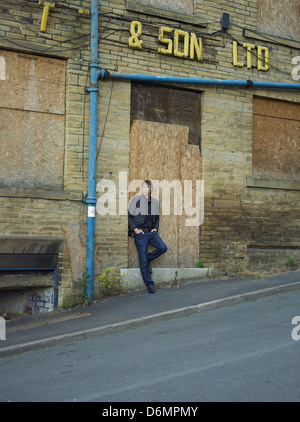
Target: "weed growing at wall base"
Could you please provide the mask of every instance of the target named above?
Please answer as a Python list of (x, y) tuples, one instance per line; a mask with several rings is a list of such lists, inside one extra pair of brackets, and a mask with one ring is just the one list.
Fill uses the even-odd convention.
[(74, 282), (75, 296), (77, 301), (84, 304), (84, 306), (88, 306), (89, 304), (89, 299), (87, 295), (86, 291), (89, 287), (89, 278), (90, 276), (88, 275), (86, 270), (83, 270), (81, 276), (75, 281)]
[(116, 273), (112, 272), (110, 268), (106, 268), (104, 272), (102, 272), (98, 278), (99, 285), (100, 297), (107, 297), (114, 296), (127, 291), (124, 286), (125, 282), (128, 287), (128, 280), (124, 280), (124, 274)]

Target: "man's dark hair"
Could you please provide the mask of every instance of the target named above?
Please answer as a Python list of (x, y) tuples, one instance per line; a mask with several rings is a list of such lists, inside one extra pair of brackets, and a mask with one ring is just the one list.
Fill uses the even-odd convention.
[(146, 180), (142, 183), (144, 184), (145, 182), (150, 188), (152, 191), (152, 184), (150, 180)]

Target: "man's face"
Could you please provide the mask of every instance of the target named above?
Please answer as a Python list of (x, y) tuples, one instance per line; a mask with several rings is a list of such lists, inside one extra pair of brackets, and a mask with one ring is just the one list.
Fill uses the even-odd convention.
[(150, 195), (151, 191), (151, 187), (146, 183), (145, 182), (142, 186), (142, 191), (143, 195), (147, 197), (147, 199)]

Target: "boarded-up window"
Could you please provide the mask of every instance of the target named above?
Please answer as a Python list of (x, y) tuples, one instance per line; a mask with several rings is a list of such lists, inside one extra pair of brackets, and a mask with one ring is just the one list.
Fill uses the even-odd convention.
[(300, 182), (300, 104), (285, 102), (254, 97), (253, 102), (253, 175), (259, 178), (296, 181)]
[(146, 85), (133, 83), (131, 93), (131, 124), (133, 120), (141, 120), (172, 124), (189, 127), (189, 143), (200, 146), (201, 112), (200, 93), (196, 92), (157, 86)]
[(63, 179), (64, 133), (65, 121), (65, 62), (61, 60), (8, 51), (0, 50), (1, 77), (0, 82), (0, 132), (1, 136), (0, 173), (0, 185), (11, 187), (62, 189)]
[(258, 30), (265, 33), (294, 40), (300, 40), (300, 27), (299, 23), (300, 19), (300, 4), (299, 0), (258, 0)]
[(189, 15), (193, 15), (193, 6), (194, 0), (171, 0), (173, 1), (167, 0), (138, 0), (138, 4), (139, 3), (146, 6), (150, 6), (170, 11)]
[[(182, 215), (175, 210), (175, 198), (181, 192), (184, 203), (185, 194), (184, 181), (190, 181), (193, 185), (193, 201), (196, 201), (196, 181), (202, 180), (202, 161), (199, 148), (200, 134), (200, 93), (171, 88), (136, 84), (132, 84), (131, 112), (130, 155), (130, 181), (135, 181), (147, 179), (159, 182), (166, 182), (170, 189), (169, 201), (170, 208), (166, 207), (166, 196), (163, 200), (162, 188), (153, 191), (154, 196), (160, 199), (161, 213), (161, 218), (159, 230), (162, 237), (168, 246), (168, 253), (159, 258), (153, 266), (172, 268), (181, 267), (194, 267), (199, 258), (199, 225), (189, 227), (186, 220), (187, 203), (182, 204)], [(129, 267), (139, 267), (136, 248), (132, 239), (129, 239), (128, 252), (128, 259)]]

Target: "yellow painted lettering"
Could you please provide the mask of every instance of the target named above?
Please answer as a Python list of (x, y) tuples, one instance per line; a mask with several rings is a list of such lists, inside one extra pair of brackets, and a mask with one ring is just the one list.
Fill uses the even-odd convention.
[(239, 62), (237, 57), (238, 55), (238, 51), (237, 47), (238, 45), (236, 41), (233, 41), (233, 65), (236, 67), (243, 67), (243, 63)]
[(252, 54), (251, 52), (254, 48), (255, 50), (255, 45), (247, 43), (245, 43), (244, 42), (243, 47), (247, 49), (247, 68), (250, 69), (252, 68), (252, 62), (251, 60), (252, 56), (251, 58)]
[(165, 38), (164, 39), (164, 35), (165, 33), (169, 34), (173, 32), (173, 31), (171, 28), (162, 26), (159, 30), (159, 34), (158, 38), (161, 43), (168, 45), (168, 48), (160, 47), (158, 49), (158, 53), (169, 55), (173, 54), (172, 53), (173, 44), (171, 39)]
[(190, 59), (193, 60), (194, 60), (194, 53), (196, 52), (198, 62), (202, 60), (202, 41), (200, 36), (199, 39), (199, 44), (197, 38), (197, 37), (195, 33), (191, 33), (190, 36)]
[(142, 47), (143, 41), (139, 39), (142, 33), (142, 27), (141, 22), (137, 21), (132, 21), (131, 24), (130, 28), (130, 32), (131, 36), (128, 41), (129, 47), (133, 48), (142, 49)]
[(54, 8), (55, 7), (55, 3), (50, 2), (46, 1), (42, 2), (44, 1), (39, 0), (39, 5), (41, 5), (45, 8), (43, 8), (43, 13), (42, 18), (40, 31), (43, 32), (45, 32), (48, 18), (49, 10), (50, 8)]
[[(178, 29), (180, 30), (175, 30), (174, 35), (174, 56), (181, 58), (185, 58), (188, 57), (189, 51), (189, 33), (185, 31)], [(183, 51), (179, 51), (179, 41), (180, 37), (183, 37), (184, 39), (184, 47)]]
[[(257, 47), (258, 53), (258, 70), (261, 71), (268, 71), (269, 69), (269, 51), (267, 47), (263, 47), (259, 46)], [(263, 55), (264, 57), (264, 65), (263, 62)]]

